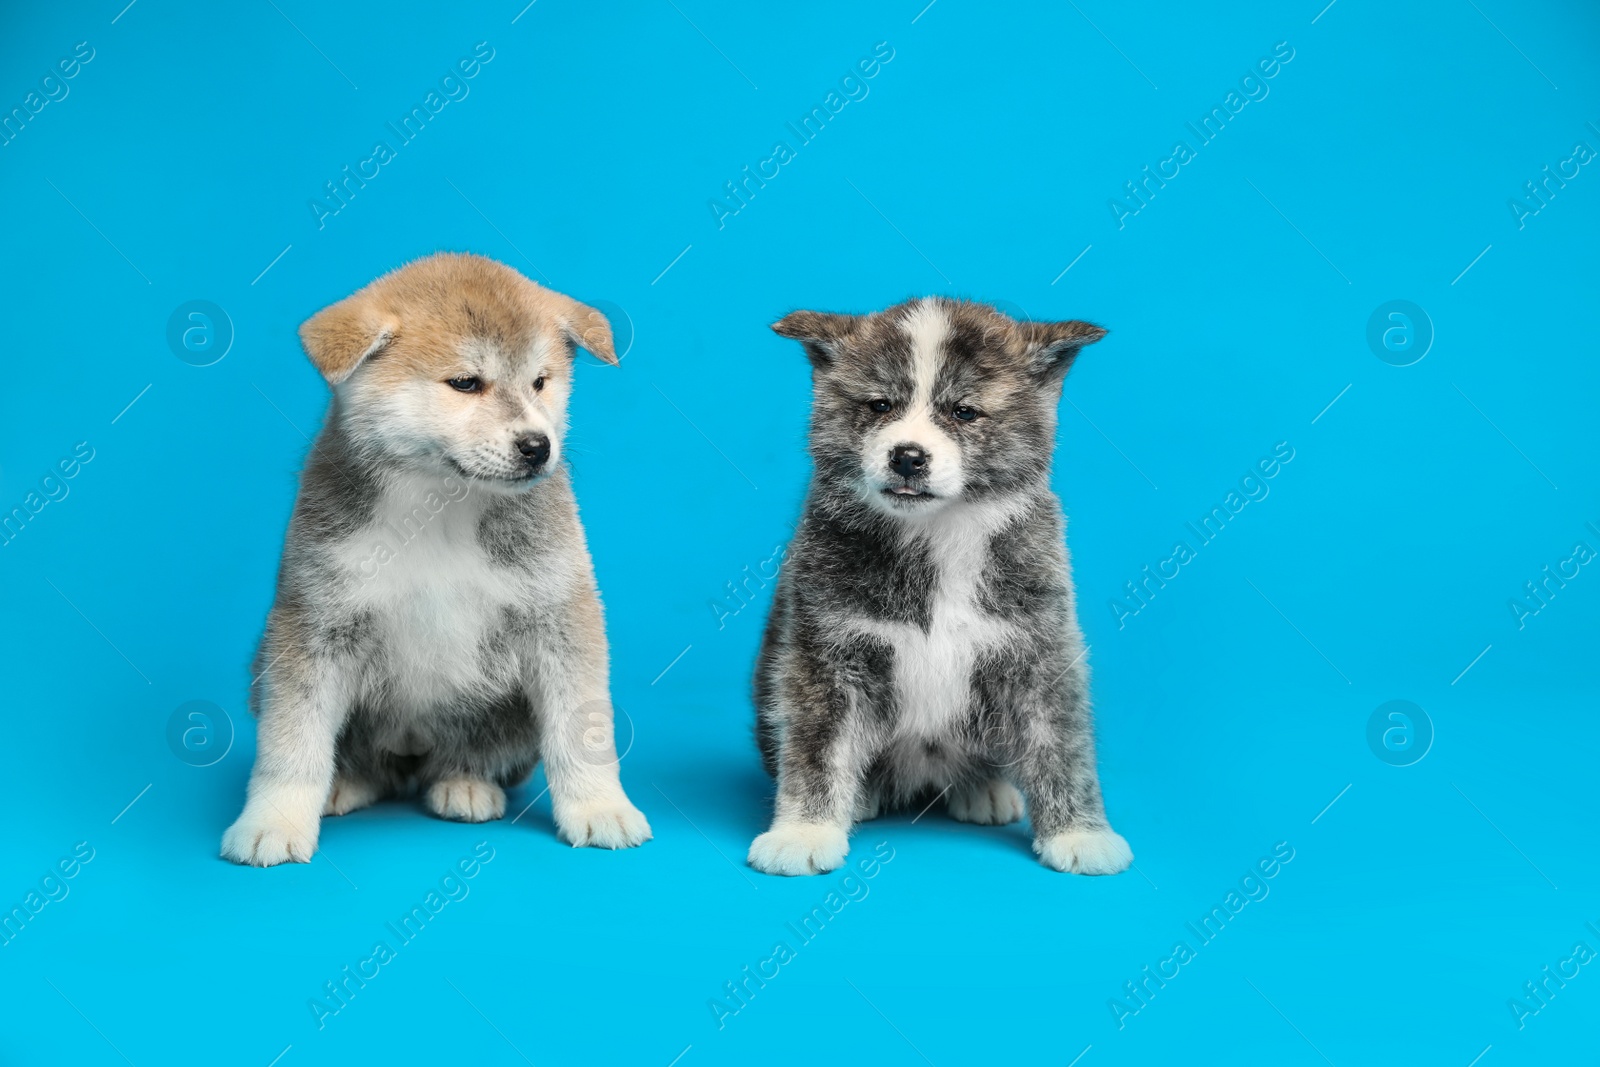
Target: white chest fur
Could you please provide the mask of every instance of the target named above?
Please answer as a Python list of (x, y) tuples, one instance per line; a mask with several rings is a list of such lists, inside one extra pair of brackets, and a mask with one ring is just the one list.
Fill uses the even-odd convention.
[(339, 556), (348, 576), (346, 588), (355, 608), (370, 611), (384, 655), (388, 696), (397, 712), (422, 712), (448, 707), (467, 694), (493, 695), (502, 691), (519, 670), (513, 653), (485, 658), (484, 643), (503, 623), (504, 608), (528, 602), (524, 579), (494, 563), (479, 542), (478, 529), (487, 500), (483, 491), (464, 484), (405, 478), (387, 487), (375, 509), (372, 522), (346, 543)]
[(972, 671), (981, 652), (1015, 638), (1018, 629), (1009, 621), (985, 611), (978, 601), (978, 591), (989, 554), (990, 537), (1008, 520), (1010, 509), (993, 505), (977, 508), (957, 503), (906, 532), (907, 551), (929, 551), (936, 576), (928, 629), (907, 623), (862, 620), (857, 628), (889, 642), (893, 648), (893, 676), (899, 706), (898, 735), (932, 740), (942, 735), (966, 710), (970, 699)]

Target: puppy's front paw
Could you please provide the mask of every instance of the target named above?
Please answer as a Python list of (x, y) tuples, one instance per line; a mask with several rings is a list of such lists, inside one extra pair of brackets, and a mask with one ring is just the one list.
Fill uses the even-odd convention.
[(430, 787), (426, 795), (426, 804), (434, 813), (445, 819), (468, 822), (482, 822), (502, 818), (505, 812), (506, 802), (505, 793), (499, 786), (481, 779), (463, 777), (438, 781)]
[(265, 814), (247, 809), (225, 833), (222, 841), (221, 856), (237, 863), (265, 867), (291, 862), (308, 863), (316, 849), (320, 825), (317, 819), (310, 820), (309, 825), (299, 824), (272, 809)]
[(1123, 872), (1132, 863), (1133, 855), (1126, 840), (1110, 828), (1096, 830), (1076, 830), (1060, 832), (1042, 840), (1035, 840), (1034, 848), (1044, 864), (1058, 871), (1089, 875), (1107, 875)]
[(840, 866), (848, 853), (848, 834), (837, 826), (809, 823), (789, 823), (777, 826), (753, 840), (747, 859), (750, 866), (765, 873), (779, 875), (808, 875), (828, 872)]
[(1021, 794), (1012, 784), (1002, 779), (995, 779), (973, 787), (952, 792), (948, 805), (948, 812), (954, 819), (965, 822), (990, 825), (1008, 824), (1020, 820), (1024, 811), (1024, 802)]
[(624, 797), (613, 800), (559, 806), (554, 814), (558, 835), (575, 847), (592, 847), (614, 849), (635, 847), (651, 839), (652, 831), (644, 815)]

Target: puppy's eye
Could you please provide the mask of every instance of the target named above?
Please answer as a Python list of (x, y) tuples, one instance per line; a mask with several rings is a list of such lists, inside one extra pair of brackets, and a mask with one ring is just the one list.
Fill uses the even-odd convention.
[(544, 376), (542, 375), (535, 379), (533, 386), (536, 391), (542, 391), (545, 385), (546, 380)]
[(883, 398), (877, 398), (868, 402), (868, 406), (871, 411), (882, 414), (890, 411), (892, 407), (892, 403), (887, 399)]
[(952, 416), (959, 421), (970, 422), (978, 418), (979, 412), (973, 407), (966, 405), (957, 405), (952, 412)]
[(476, 393), (481, 391), (483, 387), (481, 379), (475, 376), (462, 375), (445, 382), (457, 391), (467, 393)]

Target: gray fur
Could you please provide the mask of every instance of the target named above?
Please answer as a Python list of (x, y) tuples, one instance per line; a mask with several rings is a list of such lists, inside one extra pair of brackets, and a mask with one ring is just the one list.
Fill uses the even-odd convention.
[[(1021, 811), (1000, 812), (1011, 782), (1025, 795), (1038, 851), (1051, 867), (1107, 874), (1126, 867), (1126, 846), (1107, 823), (1097, 778), (1085, 648), (1077, 620), (1060, 505), (1048, 483), (1061, 380), (1079, 348), (1105, 332), (1083, 323), (1016, 323), (985, 305), (936, 298), (860, 317), (797, 312), (773, 328), (803, 342), (815, 368), (810, 443), (815, 468), (805, 509), (783, 569), (759, 657), (755, 686), (758, 748), (780, 791), (773, 828), (752, 846), (751, 863), (773, 873), (809, 873), (838, 865), (851, 822), (891, 808), (921, 808), (942, 795), (953, 813), (973, 821), (1008, 821)], [(952, 714), (931, 722), (895, 662), (925, 640), (935, 652), (970, 656), (969, 668), (949, 680)], [(901, 476), (871, 446), (874, 441), (898, 442), (893, 426), (919, 428), (922, 439), (904, 441), (931, 454), (930, 470)], [(939, 465), (959, 470), (959, 490), (947, 495), (917, 495), (953, 477)], [(920, 387), (931, 415), (921, 420), (913, 410)], [(981, 412), (969, 423), (952, 414), (962, 406)], [(894, 404), (887, 414), (871, 409), (878, 398)]]
[[(404, 553), (404, 544), (394, 545), (408, 531), (374, 526), (371, 509), (385, 490), (385, 469), (349, 445), (336, 410), (314, 447), (290, 524), (275, 600), (257, 656), (253, 711), (262, 714), (262, 683), (295, 686), (297, 673), (339, 672), (361, 679), (336, 744), (338, 775), (372, 782), (388, 795), (464, 774), (511, 787), (527, 779), (538, 759), (538, 727), (519, 667), (530, 644), (541, 636), (535, 619), (548, 602), (502, 606), (478, 639), (478, 682), (422, 724), (391, 716), (399, 671), (372, 610), (361, 607), (355, 589), (366, 577), (337, 563), (338, 550), (382, 541)], [(478, 542), (493, 567), (524, 575), (539, 564), (536, 542), (556, 552), (581, 548), (583, 540), (565, 467), (517, 496), (472, 492), (446, 506), (472, 508)], [(591, 576), (584, 592), (595, 596)]]

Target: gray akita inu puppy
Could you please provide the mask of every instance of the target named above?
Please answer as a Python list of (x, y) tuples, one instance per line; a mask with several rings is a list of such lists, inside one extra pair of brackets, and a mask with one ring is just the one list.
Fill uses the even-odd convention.
[(802, 341), (813, 365), (814, 397), (809, 441), (815, 469), (802, 519), (783, 568), (760, 654), (756, 685), (758, 743), (778, 790), (773, 826), (750, 846), (749, 864), (773, 874), (815, 874), (841, 865), (852, 824), (889, 809), (946, 797), (950, 814), (963, 821), (1001, 825), (1021, 818), (1026, 796), (1037, 854), (1051, 868), (1085, 874), (1119, 873), (1133, 861), (1128, 845), (1107, 823), (1097, 777), (1084, 646), (1076, 615), (1059, 503), (1048, 482), (1063, 377), (1081, 348), (1106, 332), (1085, 322), (1015, 322), (987, 305), (931, 297), (865, 316), (796, 311), (774, 325), (777, 334)]
[(417, 784), (430, 810), (445, 818), (482, 822), (505, 814), (505, 787), (528, 778), (539, 758), (545, 762), (556, 829), (571, 844), (619, 848), (649, 840), (650, 827), (620, 786), (613, 737), (607, 647), (593, 572), (561, 450), (576, 344), (615, 365), (611, 327), (599, 312), (537, 285), (506, 266), (476, 256), (440, 254), (412, 263), (313, 316), (299, 331), (308, 356), (335, 389), (331, 410), (306, 466), (286, 541), (276, 597), (257, 658), (253, 705), (259, 717), (258, 750), (245, 808), (221, 841), (224, 857), (257, 866), (310, 861), (318, 840), (321, 815), (341, 815)]

